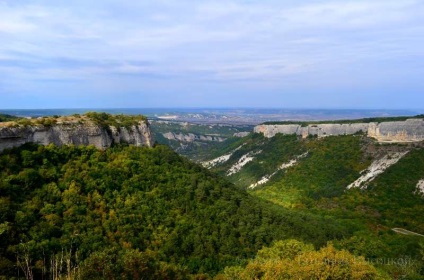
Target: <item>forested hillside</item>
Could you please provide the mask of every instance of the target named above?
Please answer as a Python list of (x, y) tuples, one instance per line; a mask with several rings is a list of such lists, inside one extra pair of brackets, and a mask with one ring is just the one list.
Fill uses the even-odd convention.
[(1, 176), (0, 181), (0, 275), (5, 278), (20, 277), (43, 279), (67, 276), (74, 279), (140, 279), (142, 274), (144, 279), (172, 279), (198, 276), (211, 277), (228, 266), (244, 265), (264, 246), (268, 246), (274, 241), (293, 238), (312, 244), (318, 249), (331, 240), (340, 240), (351, 237), (354, 229), (332, 218), (284, 208), (254, 197), (225, 180), (201, 167), (184, 159), (165, 146), (150, 148), (119, 146), (103, 151), (90, 147), (26, 145), (18, 149), (7, 150), (0, 157)]
[[(403, 235), (395, 233), (400, 228), (424, 235), (424, 194), (418, 185), (424, 177), (424, 150), (421, 143), (399, 144), (380, 144), (362, 135), (340, 136), (318, 138), (299, 139), (294, 135), (277, 135), (271, 138), (266, 138), (256, 133), (240, 140), (221, 152), (223, 161), (216, 161), (212, 169), (242, 188), (248, 189), (251, 194), (287, 209), (297, 209), (332, 217), (355, 229), (354, 236), (335, 243), (336, 247), (347, 249), (352, 253), (370, 258), (397, 258), (406, 256), (417, 263), (418, 267), (410, 268), (406, 273), (402, 267), (384, 265), (380, 267), (385, 270), (394, 278), (399, 274), (405, 274), (411, 279), (419, 279), (423, 276), (422, 265), (422, 255), (419, 243), (423, 243), (424, 237), (417, 235)], [(357, 187), (347, 188), (361, 176), (370, 179)], [(377, 177), (367, 177), (367, 170), (375, 173)], [(388, 162), (397, 157), (401, 158), (390, 166)], [(381, 173), (376, 172), (381, 167)]]

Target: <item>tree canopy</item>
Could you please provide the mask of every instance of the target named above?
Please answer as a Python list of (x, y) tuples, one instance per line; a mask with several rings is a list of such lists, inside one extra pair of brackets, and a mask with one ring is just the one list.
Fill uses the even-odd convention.
[(260, 249), (273, 241), (296, 237), (319, 248), (325, 245), (327, 241), (351, 236), (351, 231), (342, 224), (332, 219), (282, 208), (254, 197), (218, 176), (178, 155), (167, 147), (158, 145), (154, 148), (136, 147), (122, 145), (103, 151), (91, 147), (26, 145), (20, 148), (5, 151), (0, 157), (0, 275), (10, 278), (19, 274), (37, 278), (70, 276), (83, 279), (133, 279), (143, 274), (158, 279), (172, 279), (198, 275), (213, 276), (227, 266), (246, 263)]

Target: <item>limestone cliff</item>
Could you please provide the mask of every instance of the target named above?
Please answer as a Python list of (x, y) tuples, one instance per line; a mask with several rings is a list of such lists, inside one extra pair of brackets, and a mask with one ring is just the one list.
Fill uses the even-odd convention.
[(150, 129), (147, 121), (141, 121), (136, 124), (128, 127), (105, 126), (99, 125), (93, 122), (86, 122), (82, 123), (74, 122), (67, 122), (59, 123), (49, 126), (42, 125), (12, 126), (0, 126), (0, 152), (8, 148), (17, 147), (26, 143), (35, 143), (44, 145), (53, 144), (60, 146), (65, 145), (93, 145), (101, 150), (109, 147), (114, 143), (126, 143), (138, 146), (147, 146), (151, 147), (154, 143)]
[(418, 142), (424, 140), (424, 119), (409, 119), (402, 122), (390, 122), (374, 123), (370, 123), (368, 129), (368, 136), (376, 139), (381, 142)]
[(305, 126), (298, 124), (259, 125), (254, 128), (254, 132), (264, 134), (264, 136), (269, 138), (274, 136), (278, 133), (285, 134), (295, 134), (305, 138), (310, 135), (314, 136), (323, 137), (333, 135), (350, 135), (358, 133), (366, 133), (370, 137), (374, 138), (380, 142), (418, 142), (424, 140), (424, 119), (408, 119), (404, 121), (387, 122), (375, 123), (377, 122), (365, 123), (325, 124), (312, 124)]
[(212, 135), (198, 135), (191, 133), (185, 133), (187, 134), (181, 133), (168, 132), (162, 134), (166, 139), (170, 140), (174, 140), (182, 142), (192, 142), (196, 141), (215, 142), (222, 142), (226, 140), (226, 138), (218, 136)]

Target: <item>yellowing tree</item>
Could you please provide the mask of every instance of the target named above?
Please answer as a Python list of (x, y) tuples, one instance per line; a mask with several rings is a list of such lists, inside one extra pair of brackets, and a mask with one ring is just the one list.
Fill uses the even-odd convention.
[(263, 249), (258, 252), (258, 256), (253, 260), (249, 262), (245, 268), (237, 267), (226, 268), (223, 273), (217, 276), (216, 279), (237, 279), (241, 280), (254, 279), (271, 280), (298, 279), (325, 280), (323, 279), (341, 280), (350, 279), (354, 280), (373, 279), (389, 279), (378, 272), (375, 267), (366, 262), (363, 257), (357, 257), (344, 250), (340, 251), (335, 249), (331, 244), (317, 251), (313, 250), (311, 246), (295, 240), (277, 241), (272, 247)]

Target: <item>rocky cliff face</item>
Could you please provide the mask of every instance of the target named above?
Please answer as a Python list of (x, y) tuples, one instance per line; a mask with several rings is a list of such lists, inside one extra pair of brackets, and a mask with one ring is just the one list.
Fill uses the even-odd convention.
[(167, 132), (162, 134), (166, 139), (170, 140), (174, 140), (182, 142), (207, 141), (205, 142), (222, 142), (226, 140), (226, 138), (220, 136), (204, 135), (198, 135), (191, 133), (184, 134), (182, 133)]
[(8, 148), (17, 147), (26, 143), (35, 143), (44, 145), (53, 144), (60, 146), (65, 145), (93, 145), (101, 150), (109, 147), (114, 143), (126, 143), (138, 146), (147, 146), (151, 147), (154, 143), (151, 131), (147, 122), (142, 121), (135, 125), (128, 127), (118, 127), (110, 126), (104, 127), (91, 123), (63, 123), (50, 126), (41, 126), (43, 125), (20, 127), (0, 127), (0, 152)]
[(409, 119), (403, 122), (390, 122), (374, 123), (370, 123), (368, 129), (368, 136), (376, 139), (381, 142), (418, 142), (424, 140), (424, 119)]
[(314, 136), (323, 137), (333, 135), (351, 135), (357, 133), (365, 133), (370, 137), (377, 139), (380, 142), (415, 142), (424, 141), (424, 119), (409, 119), (405, 121), (374, 123), (362, 123), (340, 124), (313, 124), (303, 127), (300, 125), (295, 124), (269, 125), (259, 125), (254, 128), (254, 132), (264, 134), (264, 136), (269, 138), (274, 136), (278, 133), (287, 134), (295, 134), (305, 138), (310, 135)]

